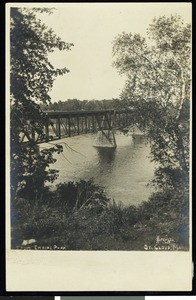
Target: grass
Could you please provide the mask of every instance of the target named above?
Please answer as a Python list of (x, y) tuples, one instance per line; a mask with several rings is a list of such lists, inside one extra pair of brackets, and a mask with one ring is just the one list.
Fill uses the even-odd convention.
[(176, 195), (170, 191), (158, 192), (152, 195), (149, 201), (145, 202), (138, 206), (125, 206), (121, 203), (117, 203), (107, 198), (102, 188), (94, 183), (92, 179), (89, 181), (81, 181), (77, 183), (72, 182), (58, 185), (56, 191), (51, 191), (46, 187), (36, 203), (32, 200), (22, 197), (18, 198), (13, 208), (12, 217), (12, 248), (20, 248), (23, 240), (36, 239), (35, 244), (24, 246), (23, 248), (29, 247), (34, 249), (36, 244), (37, 247), (52, 247), (55, 245), (64, 250), (142, 250), (146, 249), (151, 250), (168, 250), (188, 250), (188, 216), (187, 195)]

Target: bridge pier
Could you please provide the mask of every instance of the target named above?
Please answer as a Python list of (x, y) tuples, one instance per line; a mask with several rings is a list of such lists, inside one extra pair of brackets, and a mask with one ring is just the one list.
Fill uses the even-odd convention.
[(114, 130), (109, 129), (107, 130), (100, 130), (97, 132), (97, 136), (95, 142), (94, 147), (101, 148), (115, 148), (117, 147), (115, 135), (113, 131)]

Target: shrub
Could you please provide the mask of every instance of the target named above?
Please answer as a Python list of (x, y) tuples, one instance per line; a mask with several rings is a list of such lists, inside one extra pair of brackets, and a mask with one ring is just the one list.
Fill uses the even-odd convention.
[(57, 205), (61, 205), (60, 206), (65, 208), (71, 212), (72, 211), (76, 211), (82, 208), (87, 206), (93, 208), (91, 207), (96, 207), (98, 211), (103, 209), (107, 204), (109, 200), (106, 196), (102, 188), (96, 184), (95, 184), (93, 179), (91, 179), (87, 181), (81, 180), (78, 182), (70, 182), (57, 185), (56, 196), (57, 200), (56, 201)]

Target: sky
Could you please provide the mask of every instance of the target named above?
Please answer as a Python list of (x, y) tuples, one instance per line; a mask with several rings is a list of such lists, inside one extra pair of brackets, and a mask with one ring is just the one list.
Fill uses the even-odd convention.
[(70, 51), (56, 51), (48, 57), (54, 66), (59, 68), (66, 67), (71, 71), (68, 74), (58, 77), (55, 81), (50, 95), (53, 102), (62, 101), (75, 98), (82, 100), (89, 100), (93, 99), (100, 100), (105, 99), (118, 98), (125, 82), (125, 77), (118, 74), (117, 70), (112, 65), (114, 58), (112, 55), (112, 42), (117, 35), (123, 32), (139, 33), (145, 36), (147, 27), (152, 21), (154, 17), (158, 17), (163, 15), (180, 14), (186, 22), (191, 22), (191, 3), (159, 3), (74, 3), (58, 4), (52, 3), (56, 8), (53, 14), (49, 15), (41, 14), (40, 19), (47, 25), (53, 29), (56, 34), (62, 38), (65, 42), (69, 42), (75, 44)]

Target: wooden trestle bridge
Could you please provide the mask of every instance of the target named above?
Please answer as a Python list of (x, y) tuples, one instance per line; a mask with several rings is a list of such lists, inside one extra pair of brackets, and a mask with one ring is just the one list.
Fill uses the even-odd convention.
[(133, 111), (129, 110), (99, 110), (97, 111), (68, 111), (64, 112), (60, 111), (45, 111), (46, 120), (45, 129), (45, 134), (40, 135), (33, 133), (34, 137), (33, 138), (37, 144), (74, 136), (83, 134), (99, 132), (99, 137), (104, 138), (109, 141), (110, 144), (116, 147), (116, 143), (114, 133), (115, 130), (125, 128), (133, 124)]

